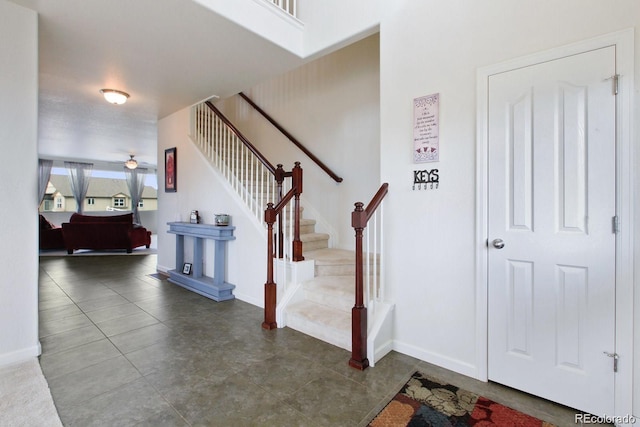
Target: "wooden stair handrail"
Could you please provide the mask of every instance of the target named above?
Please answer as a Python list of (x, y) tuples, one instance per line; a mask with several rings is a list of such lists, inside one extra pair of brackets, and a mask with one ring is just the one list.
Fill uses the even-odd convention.
[[(285, 206), (294, 198), (294, 236), (292, 244), (292, 261), (296, 262), (305, 260), (302, 254), (302, 242), (300, 238), (300, 195), (303, 189), (303, 172), (299, 162), (295, 162), (295, 165), (291, 172), (292, 184), (291, 188), (280, 200), (275, 206), (273, 203), (268, 203), (264, 218), (267, 225), (267, 278), (264, 288), (264, 320), (262, 327), (269, 330), (277, 328), (276, 318), (277, 290), (277, 286), (274, 281), (273, 264), (275, 253), (273, 239), (273, 225), (277, 220), (281, 220), (281, 214)], [(282, 165), (278, 165), (280, 171), (282, 171)], [(279, 247), (282, 248), (282, 242)]]
[(206, 101), (205, 103), (220, 119), (242, 142), (260, 161), (269, 171), (272, 175), (276, 176), (276, 169), (256, 147), (248, 141), (248, 140), (227, 118), (222, 114), (218, 108), (213, 105), (210, 101)]
[(246, 101), (268, 121), (313, 161), (335, 181), (339, 183), (343, 181), (343, 178), (339, 176), (335, 173), (319, 159), (274, 119), (247, 96), (242, 91), (238, 94)]
[(365, 209), (363, 202), (356, 202), (354, 211), (352, 213), (352, 226), (355, 230), (355, 304), (352, 310), (352, 356), (349, 361), (349, 365), (354, 368), (361, 370), (365, 369), (370, 365), (367, 356), (367, 309), (364, 304), (364, 282), (363, 259), (363, 231), (366, 227), (369, 220), (381, 203), (388, 192), (388, 183), (384, 183), (376, 193)]

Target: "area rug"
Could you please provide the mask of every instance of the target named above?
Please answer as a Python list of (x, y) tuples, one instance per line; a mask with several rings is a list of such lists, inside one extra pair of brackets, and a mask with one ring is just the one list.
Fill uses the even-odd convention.
[(23, 427), (61, 427), (62, 425), (56, 409), (46, 380), (43, 375), (37, 358), (35, 357), (25, 362), (0, 368), (0, 426)]
[(527, 427), (556, 427), (551, 424), (492, 401), (491, 400), (443, 382), (416, 371), (400, 391), (369, 425), (371, 427), (394, 427), (399, 426), (422, 427), (463, 427), (467, 426), (486, 427), (492, 426)]

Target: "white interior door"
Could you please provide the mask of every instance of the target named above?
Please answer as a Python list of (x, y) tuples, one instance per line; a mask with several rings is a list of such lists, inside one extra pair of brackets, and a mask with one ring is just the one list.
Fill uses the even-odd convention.
[(615, 236), (612, 223), (615, 215), (616, 174), (615, 131), (615, 97), (611, 78), (615, 75), (615, 47), (608, 47), (491, 76), (489, 80), (489, 157), (488, 276), (489, 296), (489, 379), (593, 414), (612, 414), (614, 407), (614, 360), (604, 353), (615, 353)]

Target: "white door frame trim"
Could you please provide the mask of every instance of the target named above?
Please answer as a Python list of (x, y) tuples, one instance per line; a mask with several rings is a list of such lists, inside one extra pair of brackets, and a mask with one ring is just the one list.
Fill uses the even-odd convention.
[(633, 273), (633, 171), (632, 121), (633, 113), (634, 75), (634, 29), (628, 29), (580, 42), (477, 69), (477, 138), (476, 161), (476, 349), (477, 370), (476, 379), (488, 381), (488, 223), (488, 79), (492, 75), (609, 46), (616, 46), (616, 71), (620, 75), (618, 96), (616, 100), (617, 116), (617, 160), (616, 212), (619, 218), (619, 231), (616, 241), (616, 351), (620, 356), (618, 371), (615, 378), (615, 415), (632, 414), (633, 380)]

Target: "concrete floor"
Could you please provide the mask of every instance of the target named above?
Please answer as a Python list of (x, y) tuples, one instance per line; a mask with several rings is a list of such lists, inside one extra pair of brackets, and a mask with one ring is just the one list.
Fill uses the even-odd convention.
[(62, 421), (67, 426), (365, 426), (386, 404), (414, 372), (418, 370), (560, 426), (574, 425), (575, 411), (496, 384), (480, 382), (395, 352), (390, 353), (373, 368), (360, 372), (348, 367), (349, 352), (287, 328), (264, 332), (260, 327), (263, 317), (261, 309), (238, 300), (217, 303), (150, 275), (156, 272), (156, 255), (40, 257), (40, 334), (43, 351), (40, 361)]

